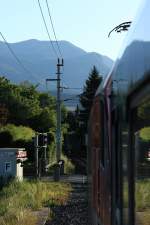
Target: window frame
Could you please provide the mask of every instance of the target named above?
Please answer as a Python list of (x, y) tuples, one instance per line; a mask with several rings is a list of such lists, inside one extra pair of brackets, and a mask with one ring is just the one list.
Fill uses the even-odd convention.
[(127, 118), (129, 125), (129, 136), (128, 141), (129, 145), (128, 150), (128, 162), (129, 172), (128, 176), (129, 198), (129, 213), (128, 211), (129, 219), (129, 224), (131, 224), (135, 225), (135, 169), (134, 171), (135, 165), (135, 151), (133, 151), (134, 141), (132, 136), (134, 129), (134, 125), (132, 120), (134, 111), (141, 104), (143, 99), (148, 96), (149, 92), (150, 79), (146, 80), (144, 80), (134, 89), (133, 89), (127, 97)]

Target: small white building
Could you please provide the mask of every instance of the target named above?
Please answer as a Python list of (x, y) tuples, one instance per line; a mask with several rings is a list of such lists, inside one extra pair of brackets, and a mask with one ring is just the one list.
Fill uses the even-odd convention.
[(0, 176), (1, 176), (5, 178), (10, 177), (15, 177), (22, 181), (23, 177), (23, 165), (22, 167), (23, 161), (25, 161), (27, 158), (27, 151), (26, 153), (25, 149), (19, 148), (0, 148)]

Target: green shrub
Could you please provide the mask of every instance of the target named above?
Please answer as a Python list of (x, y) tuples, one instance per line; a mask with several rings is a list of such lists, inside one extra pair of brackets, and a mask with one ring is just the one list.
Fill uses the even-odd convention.
[(24, 140), (26, 142), (31, 140), (34, 135), (34, 131), (31, 128), (27, 127), (20, 125), (22, 126), (17, 126), (13, 124), (6, 124), (8, 125), (4, 126), (0, 129), (0, 133), (5, 132), (9, 133), (11, 135), (13, 143), (14, 142), (20, 140)]

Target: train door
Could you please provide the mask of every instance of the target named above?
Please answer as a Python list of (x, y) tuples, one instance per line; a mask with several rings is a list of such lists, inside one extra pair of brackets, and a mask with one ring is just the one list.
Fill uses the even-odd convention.
[(129, 137), (130, 141), (129, 156), (130, 174), (129, 187), (129, 224), (134, 225), (148, 225), (150, 222), (150, 81), (147, 81), (134, 92), (130, 97), (129, 112), (130, 132)]
[(121, 114), (119, 107), (117, 107), (113, 109), (112, 114), (112, 145), (111, 164), (112, 169), (111, 172), (112, 178), (111, 182), (112, 194), (112, 225), (120, 225), (121, 223), (121, 182), (121, 169), (122, 165), (121, 160), (121, 151), (120, 146), (121, 140), (121, 124), (119, 121)]

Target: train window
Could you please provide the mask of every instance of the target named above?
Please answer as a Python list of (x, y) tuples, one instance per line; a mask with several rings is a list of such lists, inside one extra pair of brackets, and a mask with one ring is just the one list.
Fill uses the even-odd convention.
[(121, 140), (120, 142), (121, 134), (121, 125), (119, 121), (119, 117), (120, 109), (121, 108), (118, 107), (114, 108), (111, 115), (112, 123), (112, 148), (111, 161), (112, 169), (111, 173), (113, 178), (111, 182), (112, 187), (112, 223), (115, 224), (120, 224), (121, 218), (121, 213), (120, 209), (121, 201), (121, 155), (120, 146)]
[(131, 149), (133, 152), (134, 163), (133, 164), (134, 168), (132, 167), (134, 171), (134, 201), (135, 205), (134, 206), (135, 224), (141, 225), (145, 225), (149, 224), (150, 218), (150, 97), (147, 92), (140, 100), (140, 95), (138, 95), (138, 101), (137, 105), (135, 105), (131, 112), (131, 141), (132, 147)]

